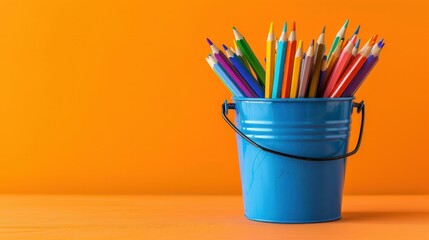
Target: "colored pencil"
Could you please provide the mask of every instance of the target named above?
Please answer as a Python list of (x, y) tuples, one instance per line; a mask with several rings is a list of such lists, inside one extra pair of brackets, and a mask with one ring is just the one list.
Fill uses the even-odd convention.
[(225, 50), (227, 56), (232, 64), (235, 68), (241, 75), (256, 94), (258, 98), (259, 97), (264, 97), (264, 91), (257, 80), (254, 77), (249, 70), (245, 66), (239, 57), (230, 49), (228, 49), (224, 44), (223, 47)]
[(322, 61), (324, 55), (325, 49), (325, 44), (321, 43), (319, 43), (319, 47), (315, 57), (316, 59), (316, 64), (313, 71), (309, 85), (308, 90), (307, 97), (313, 98), (317, 96), (318, 88), (319, 84), (321, 67)]
[(247, 68), (251, 71), (251, 69), (247, 60), (243, 55), (240, 49), (239, 47), (238, 49), (236, 42), (234, 38), (233, 44), (234, 42), (235, 53), (242, 61), (243, 63), (246, 67)]
[(360, 25), (358, 25), (358, 26), (354, 32), (351, 38), (353, 38), (354, 36), (358, 37), (357, 36), (360, 30)]
[(319, 79), (319, 85), (318, 90), (317, 97), (322, 97), (323, 95), (323, 93), (326, 83), (324, 80), (325, 75), (327, 70), (327, 59), (326, 55), (325, 55), (322, 60), (322, 64)]
[[(326, 26), (324, 26), (322, 30), (316, 43), (315, 50), (313, 55), (317, 53), (318, 52), (319, 44), (323, 44), (325, 45), (325, 49), (326, 51), (325, 38), (325, 34)], [(316, 64), (316, 58), (313, 58), (313, 63), (312, 67), (313, 66), (311, 71), (314, 71), (314, 68)], [(325, 54), (324, 51), (323, 54)]]
[(299, 83), (299, 79), (300, 75), (302, 58), (303, 52), (303, 41), (299, 41), (298, 48), (297, 48), (294, 60), (294, 64), (292, 76), (291, 81), (290, 99), (291, 98), (296, 98), (298, 95)]
[(353, 61), (344, 72), (344, 73), (338, 81), (333, 90), (329, 95), (330, 98), (339, 97), (340, 97), (361, 68), (367, 59), (371, 51), (372, 45), (373, 47), (374, 43), (372, 40), (369, 44), (369, 47), (361, 50)]
[(359, 53), (363, 52), (369, 49), (367, 48), (369, 48), (371, 52), (372, 49), (372, 44), (376, 44), (375, 43), (377, 39), (378, 35), (375, 35), (371, 37), (365, 44), (358, 53), (357, 55), (359, 55)]
[(221, 52), (217, 46), (215, 46), (207, 37), (207, 41), (212, 51), (212, 54), (216, 59), (222, 67), (233, 80), (236, 84), (239, 89), (244, 93), (245, 97), (256, 97), (257, 95), (251, 88), (240, 74), (232, 65), (228, 59), (222, 51)]
[(295, 22), (293, 22), (293, 25), (292, 30), (289, 36), (288, 44), (285, 62), (285, 66), (283, 80), (281, 96), (283, 98), (289, 98), (290, 92), (292, 74), (293, 70), (293, 66), (296, 49), (296, 29)]
[(211, 55), (209, 55), (206, 59), (206, 60), (212, 69), (217, 75), (221, 80), (223, 83), (232, 94), (233, 95), (239, 97), (243, 97), (245, 96), (243, 92), (236, 86), (234, 82), (230, 77), (220, 65), (216, 59)]
[(237, 45), (249, 63), (249, 64), (255, 73), (256, 75), (258, 80), (262, 86), (265, 86), (265, 71), (257, 58), (252, 50), (244, 37), (238, 31), (234, 26), (233, 30)]
[(299, 91), (298, 92), (298, 97), (302, 98), (306, 97), (308, 88), (308, 84), (311, 73), (312, 67), (313, 69), (314, 49), (314, 41), (313, 39), (308, 49), (305, 57), (304, 64), (302, 72), (300, 79)]
[(356, 92), (359, 88), (368, 75), (377, 63), (378, 61), (380, 52), (384, 46), (384, 43), (382, 39), (378, 44), (373, 47), (371, 51), (371, 54), (362, 67), (347, 87), (343, 94), (340, 96), (345, 97), (350, 97), (354, 96)]
[(266, 65), (265, 86), (265, 98), (271, 98), (272, 96), (272, 89), (274, 74), (275, 54), (275, 49), (276, 43), (273, 30), (273, 23), (271, 23), (267, 39), (266, 54)]
[[(303, 53), (302, 56), (300, 71), (299, 80), (299, 87), (301, 84), (301, 77), (303, 73), (306, 56), (306, 53)], [(298, 92), (299, 94), (299, 90), (298, 88)]]
[(336, 48), (339, 43), (341, 39), (344, 39), (345, 34), (349, 21), (350, 20), (346, 20), (346, 21), (338, 32), (334, 40), (330, 50), (327, 56), (328, 62), (332, 54)]
[(272, 91), (272, 98), (280, 98), (281, 96), (281, 90), (283, 79), (284, 72), (285, 60), (287, 49), (287, 37), (286, 33), (287, 29), (287, 25), (288, 24), (284, 23), (283, 30), (281, 35), (279, 39), (278, 46), (276, 61), (276, 63), (274, 71), (274, 77)]
[(360, 39), (358, 39), (352, 51), (352, 55), (350, 61), (351, 63), (356, 56), (359, 48), (360, 43)]
[[(340, 42), (337, 46), (337, 47), (334, 51), (329, 60), (327, 60), (327, 64), (328, 66), (327, 70), (325, 74), (324, 81), (324, 85), (326, 89), (326, 87), (327, 84), (333, 70), (338, 60), (341, 53), (340, 48), (341, 50), (341, 45), (343, 40), (340, 40)], [(323, 89), (323, 95), (325, 90), (325, 89)]]
[(326, 85), (323, 96), (324, 98), (328, 97), (329, 93), (332, 91), (338, 80), (348, 65), (351, 57), (352, 55), (352, 51), (355, 44), (356, 39), (356, 35), (354, 35), (352, 39), (349, 42), (344, 48), (338, 60)]
[(358, 26), (350, 39), (348, 39), (345, 41), (344, 42), (342, 46), (341, 52), (343, 51), (345, 46), (347, 46), (347, 45), (349, 42), (351, 38), (352, 40), (355, 36), (357, 39), (357, 34), (359, 33), (360, 25), (358, 25)]

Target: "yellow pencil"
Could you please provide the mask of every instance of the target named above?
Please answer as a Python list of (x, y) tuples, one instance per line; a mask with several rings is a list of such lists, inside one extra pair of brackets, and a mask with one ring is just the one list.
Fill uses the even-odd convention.
[(295, 55), (293, 71), (292, 76), (291, 85), (290, 98), (296, 98), (298, 94), (299, 85), (299, 81), (301, 69), (301, 65), (303, 53), (303, 41), (299, 41), (298, 47)]
[(267, 40), (266, 57), (266, 64), (265, 85), (265, 98), (271, 98), (272, 94), (272, 90), (274, 71), (275, 57), (275, 53), (276, 41), (274, 36), (273, 27), (273, 23), (271, 23), (269, 32)]

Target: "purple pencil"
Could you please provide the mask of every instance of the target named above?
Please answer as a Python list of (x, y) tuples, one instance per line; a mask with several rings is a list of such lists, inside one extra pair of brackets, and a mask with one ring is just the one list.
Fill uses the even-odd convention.
[(231, 78), (240, 90), (244, 93), (245, 97), (252, 98), (258, 97), (256, 96), (258, 95), (254, 92), (241, 75), (233, 66), (223, 52), (218, 49), (220, 48), (216, 47), (207, 37), (207, 42), (208, 42), (211, 48), (212, 52), (212, 54), (227, 73)]
[(327, 57), (323, 55), (322, 64), (321, 70), (319, 78), (319, 83), (317, 97), (323, 97), (324, 88), (326, 87), (326, 81), (324, 81), (325, 76), (327, 71)]
[(341, 96), (344, 97), (350, 97), (354, 96), (354, 95), (368, 75), (374, 67), (378, 61), (380, 52), (384, 46), (384, 44), (383, 39), (379, 41), (377, 45), (376, 45), (372, 48), (370, 57), (366, 60), (364, 64), (350, 83), (344, 92)]

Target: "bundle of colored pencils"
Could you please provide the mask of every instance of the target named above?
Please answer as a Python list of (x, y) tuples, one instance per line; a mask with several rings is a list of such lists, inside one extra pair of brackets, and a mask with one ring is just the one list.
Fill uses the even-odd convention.
[(329, 51), (326, 51), (325, 36), (325, 26), (317, 41), (312, 40), (306, 52), (304, 53), (303, 41), (299, 41), (297, 47), (295, 21), (287, 39), (287, 26), (285, 22), (280, 37), (277, 42), (273, 30), (273, 22), (270, 26), (267, 41), (265, 61), (265, 70), (259, 61), (246, 40), (240, 32), (233, 26), (235, 48), (224, 46), (225, 54), (207, 38), (212, 51), (206, 59), (211, 67), (234, 96), (252, 98), (313, 98), (318, 97), (329, 98), (352, 97), (356, 92), (378, 61), (380, 53), (384, 45), (383, 39), (377, 42), (377, 34), (370, 38), (359, 51), (360, 40), (357, 36), (359, 32), (359, 26), (349, 39), (345, 40), (345, 35), (348, 24), (348, 19), (338, 32)]

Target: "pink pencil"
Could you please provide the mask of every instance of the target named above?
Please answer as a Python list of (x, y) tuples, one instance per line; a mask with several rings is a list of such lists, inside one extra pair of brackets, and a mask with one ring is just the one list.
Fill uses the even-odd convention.
[(366, 61), (371, 51), (373, 45), (374, 45), (377, 35), (375, 35), (370, 40), (368, 45), (363, 47), (356, 57), (355, 57), (353, 61), (347, 68), (344, 73), (338, 81), (333, 90), (330, 94), (329, 92), (329, 98), (333, 98), (340, 97), (343, 93), (352, 80), (356, 75), (358, 71), (359, 71)]
[(352, 56), (352, 51), (355, 44), (356, 39), (356, 35), (353, 36), (353, 37), (344, 48), (340, 56), (336, 65), (335, 66), (324, 91), (323, 97), (326, 98), (328, 97), (330, 92), (332, 91), (341, 75), (343, 73), (347, 66)]

